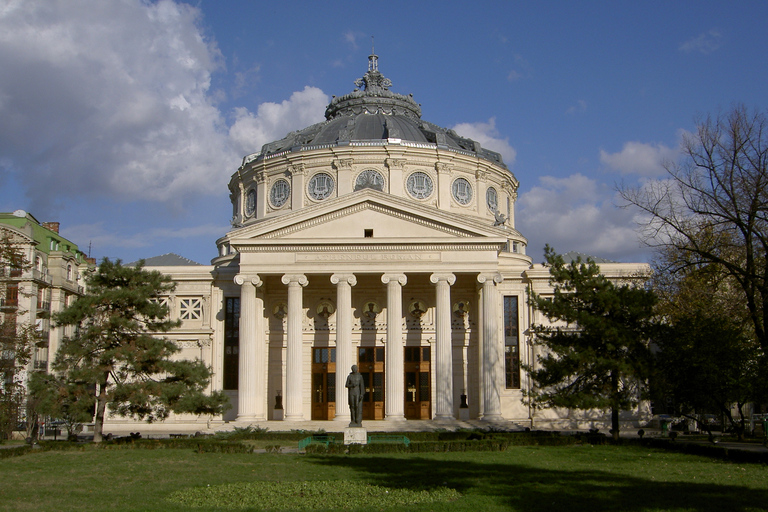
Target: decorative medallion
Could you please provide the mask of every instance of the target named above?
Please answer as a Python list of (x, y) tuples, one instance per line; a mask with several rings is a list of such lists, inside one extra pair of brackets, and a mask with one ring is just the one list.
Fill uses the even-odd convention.
[(288, 305), (283, 302), (282, 302), (275, 304), (275, 305), (273, 309), (273, 313), (275, 317), (281, 320), (287, 316), (287, 306)]
[(383, 191), (384, 187), (384, 179), (381, 173), (375, 170), (365, 170), (358, 175), (355, 184), (355, 191), (367, 188)]
[(461, 205), (468, 205), (471, 201), (473, 196), (472, 185), (464, 178), (458, 178), (452, 182), (452, 194), (454, 199)]
[(247, 192), (246, 199), (245, 210), (246, 216), (251, 216), (255, 213), (256, 209), (256, 190), (252, 189)]
[(486, 192), (486, 199), (487, 205), (489, 210), (494, 213), (498, 211), (498, 193), (494, 187), (489, 187)]
[(323, 200), (329, 197), (332, 193), (334, 189), (334, 180), (328, 173), (316, 173), (310, 180), (308, 184), (308, 193), (310, 197), (315, 200)]
[(335, 306), (329, 301), (325, 300), (321, 300), (318, 304), (316, 310), (318, 316), (327, 320), (335, 311)]
[(419, 300), (415, 300), (410, 303), (408, 308), (409, 314), (415, 318), (421, 318), (425, 314), (427, 310), (427, 306), (423, 301)]
[(406, 184), (409, 194), (416, 199), (424, 199), (430, 196), (433, 191), (433, 184), (432, 179), (428, 174), (418, 171), (409, 175)]
[(373, 301), (367, 301), (364, 305), (363, 309), (362, 316), (370, 321), (373, 321), (381, 311), (381, 307), (377, 303)]
[(280, 208), (285, 204), (290, 196), (290, 185), (286, 179), (280, 179), (275, 181), (270, 190), (270, 202), (274, 208)]
[(469, 301), (459, 301), (454, 304), (452, 310), (455, 315), (459, 317), (464, 317), (468, 314), (469, 310)]

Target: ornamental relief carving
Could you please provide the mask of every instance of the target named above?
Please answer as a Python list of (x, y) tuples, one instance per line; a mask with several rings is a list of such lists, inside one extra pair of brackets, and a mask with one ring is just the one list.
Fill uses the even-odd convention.
[(303, 163), (298, 163), (296, 164), (290, 164), (288, 167), (288, 171), (293, 175), (304, 175), (306, 171), (305, 164)]
[(337, 159), (333, 160), (332, 165), (335, 168), (339, 170), (345, 169), (346, 170), (350, 170), (355, 160), (351, 158), (345, 159)]

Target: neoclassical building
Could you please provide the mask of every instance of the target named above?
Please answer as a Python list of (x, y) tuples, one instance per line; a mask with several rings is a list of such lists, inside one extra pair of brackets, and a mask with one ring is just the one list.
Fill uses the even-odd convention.
[[(215, 370), (211, 388), (222, 389), (231, 396), (232, 409), (221, 418), (169, 418), (168, 423), (235, 421), (248, 424), (263, 421), (350, 420), (344, 383), (352, 365), (357, 363), (365, 381), (364, 419), (384, 421), (473, 419), (514, 421), (527, 426), (533, 421), (579, 421), (578, 412), (531, 410), (520, 400), (530, 383), (520, 365), (534, 360), (527, 327), (541, 320), (526, 306), (527, 289), (547, 293), (549, 273), (526, 255), (526, 238), (515, 229), (515, 205), (519, 183), (498, 153), (483, 148), (477, 142), (421, 119), (421, 109), (412, 97), (390, 92), (391, 82), (378, 71), (377, 55), (370, 55), (367, 71), (353, 92), (333, 99), (326, 109), (325, 121), (292, 133), (245, 157), (228, 184), (233, 208), (232, 229), (217, 241), (218, 255), (208, 267), (170, 259), (147, 261), (150, 266), (172, 276), (178, 288), (165, 299), (182, 326), (168, 335), (182, 347), (182, 357), (200, 357)], [(643, 265), (604, 263), (603, 272), (618, 278), (635, 274)]]

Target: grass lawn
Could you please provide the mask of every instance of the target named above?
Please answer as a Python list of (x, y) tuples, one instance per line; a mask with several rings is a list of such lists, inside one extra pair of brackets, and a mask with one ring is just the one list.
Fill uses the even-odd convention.
[[(459, 491), (463, 496), (453, 502), (416, 505), (406, 510), (524, 511), (529, 512), (558, 511), (727, 511), (732, 512), (768, 510), (768, 466), (746, 465), (632, 446), (583, 446), (559, 447), (515, 447), (503, 452), (479, 452), (336, 456), (314, 456), (290, 454), (235, 454), (197, 453), (192, 450), (99, 450), (43, 452), (5, 459), (0, 462), (0, 510), (58, 511), (75, 510), (233, 510), (229, 509), (193, 509), (167, 501), (172, 492), (193, 488), (260, 481), (281, 482), (327, 481), (329, 489), (338, 481), (375, 484), (391, 488), (445, 486)], [(387, 506), (378, 502), (356, 510), (387, 510)]]

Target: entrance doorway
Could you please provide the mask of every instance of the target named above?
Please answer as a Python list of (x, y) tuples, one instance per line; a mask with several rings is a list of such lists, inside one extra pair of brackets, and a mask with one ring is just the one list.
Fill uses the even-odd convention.
[(324, 347), (322, 348), (313, 348), (312, 371), (312, 420), (332, 420), (335, 416), (335, 410), (336, 406), (335, 402), (336, 386), (335, 378), (336, 367), (336, 348)]
[(431, 412), (430, 365), (431, 355), (431, 347), (405, 347), (405, 418), (410, 419), (431, 419)]
[(384, 418), (384, 365), (385, 349), (382, 347), (360, 347), (358, 350), (358, 367), (359, 371), (362, 375), (365, 387), (365, 394), (363, 400), (363, 420), (380, 420)]

